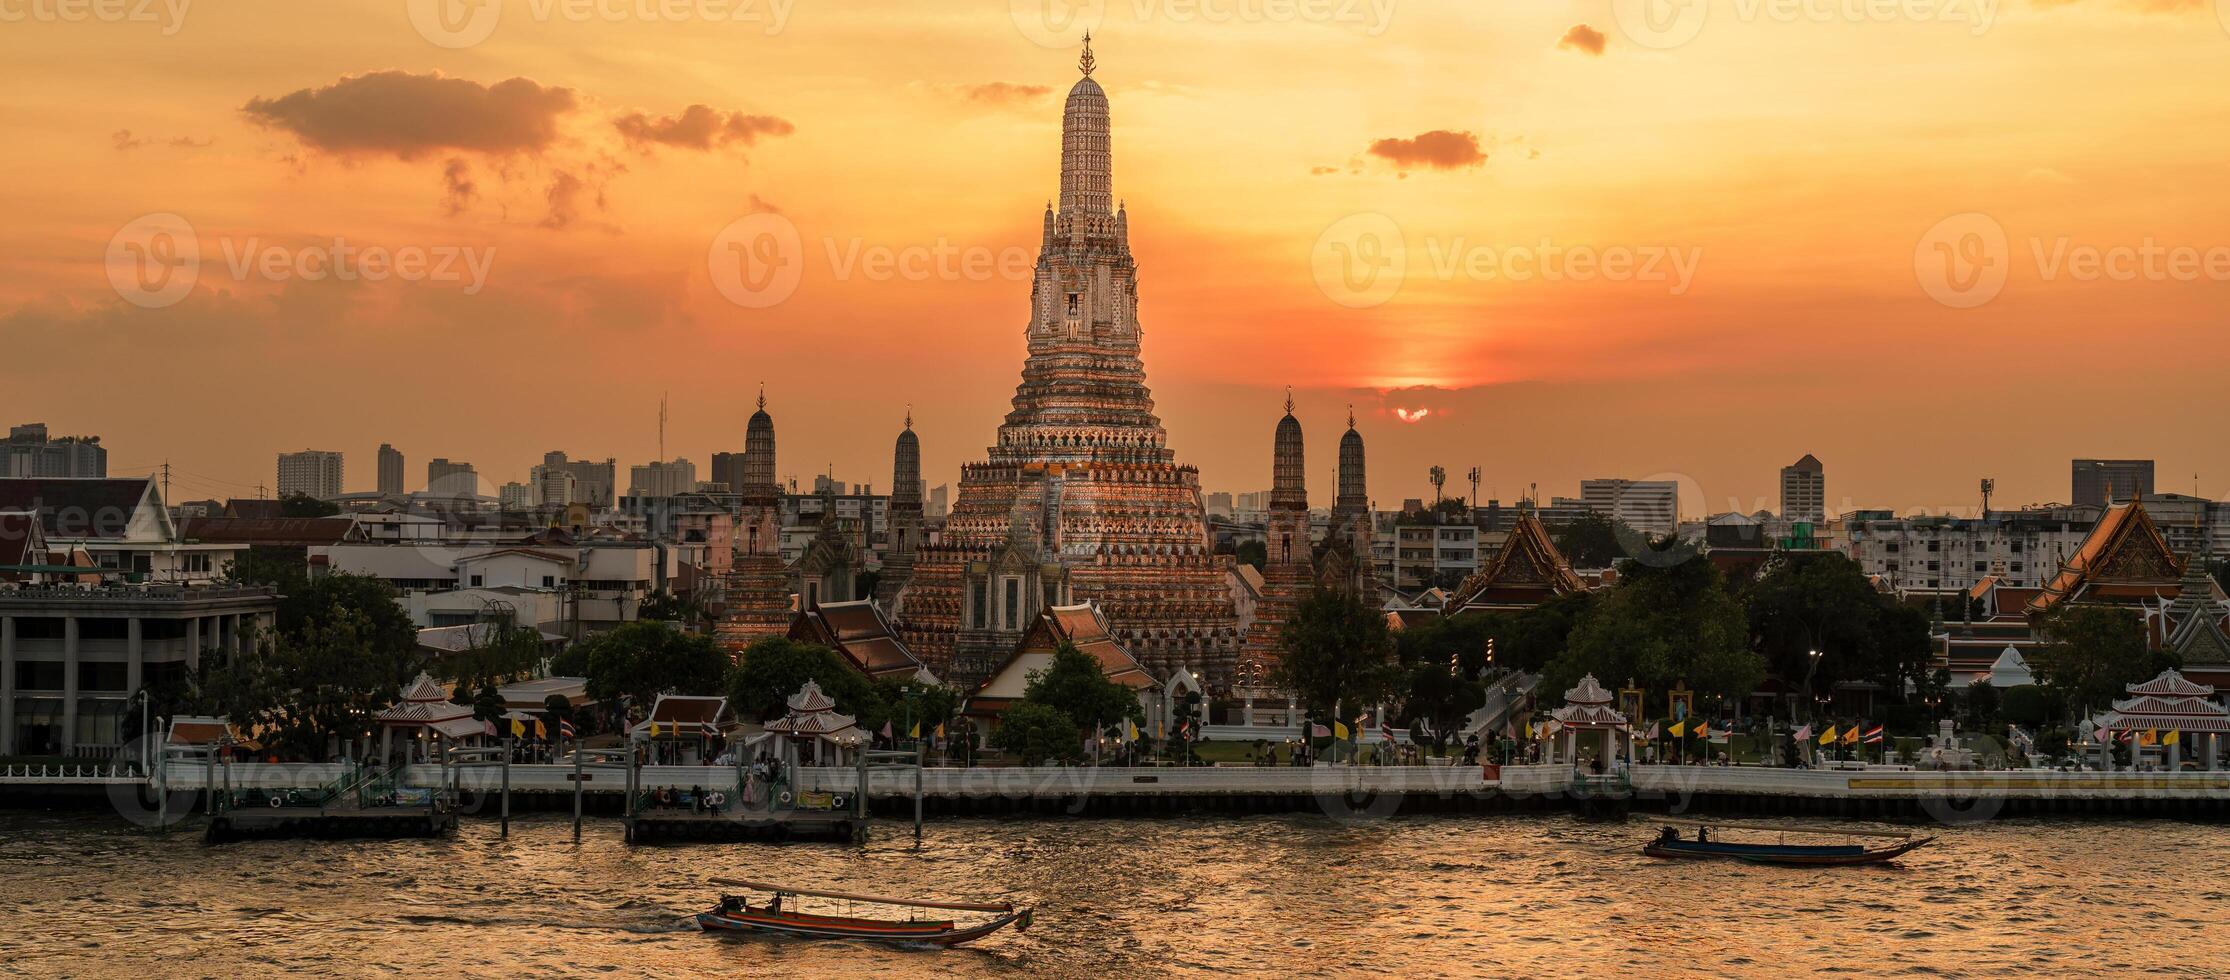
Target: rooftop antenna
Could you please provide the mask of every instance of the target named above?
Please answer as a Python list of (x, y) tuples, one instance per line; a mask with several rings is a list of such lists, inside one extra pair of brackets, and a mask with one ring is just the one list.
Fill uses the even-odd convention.
[(665, 431), (669, 413), (668, 394), (662, 391), (658, 420), (658, 443), (659, 447), (658, 460), (662, 463), (666, 460)]
[(1982, 478), (1979, 484), (1982, 503), (1981, 517), (1987, 519), (1989, 512), (1989, 501), (1994, 491), (1995, 481), (1991, 478)]

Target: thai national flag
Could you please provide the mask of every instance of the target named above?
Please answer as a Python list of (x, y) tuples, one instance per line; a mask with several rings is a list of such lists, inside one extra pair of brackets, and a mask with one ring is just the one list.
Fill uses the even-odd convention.
[(1867, 744), (1878, 744), (1883, 741), (1884, 733), (1884, 726), (1877, 724), (1865, 731), (1862, 737), (1862, 741)]
[(558, 722), (558, 731), (561, 738), (571, 738), (575, 737), (575, 729), (569, 720), (560, 718)]

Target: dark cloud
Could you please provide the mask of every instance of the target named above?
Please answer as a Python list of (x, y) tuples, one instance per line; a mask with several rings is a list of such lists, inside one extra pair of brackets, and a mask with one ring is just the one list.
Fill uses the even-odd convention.
[(997, 81), (965, 87), (961, 93), (970, 101), (1000, 106), (1005, 106), (1033, 102), (1050, 94), (1050, 86), (1021, 84), (1001, 81)]
[(733, 143), (751, 146), (762, 136), (784, 136), (795, 131), (792, 123), (778, 117), (731, 112), (724, 113), (702, 104), (688, 106), (679, 116), (654, 117), (638, 112), (624, 115), (614, 120), (614, 126), (628, 145), (640, 149), (660, 145), (699, 150), (708, 150)]
[(310, 148), (341, 155), (390, 155), (407, 160), (436, 151), (466, 151), (497, 155), (541, 152), (557, 139), (560, 119), (578, 106), (573, 89), (546, 86), (518, 76), (489, 86), (467, 79), (399, 71), (383, 71), (343, 77), (329, 86), (299, 90), (276, 98), (252, 98), (241, 111), (260, 125), (292, 134)]
[(1369, 147), (1368, 154), (1390, 161), (1402, 169), (1419, 168), (1449, 170), (1476, 167), (1484, 163), (1487, 158), (1475, 133), (1443, 130), (1427, 131), (1411, 139), (1390, 138), (1377, 140)]
[(443, 202), (446, 213), (453, 216), (467, 209), (477, 197), (477, 186), (471, 176), (469, 165), (462, 157), (452, 157), (445, 165), (443, 175), (445, 194)]
[(118, 129), (111, 136), (114, 148), (120, 151), (128, 151), (159, 143), (176, 148), (203, 148), (212, 144), (213, 140), (192, 138), (183, 136), (162, 140), (136, 137), (130, 129)]
[(1603, 55), (1606, 45), (1606, 38), (1604, 33), (1585, 24), (1578, 24), (1569, 29), (1559, 42), (1558, 48), (1573, 50), (1596, 56)]

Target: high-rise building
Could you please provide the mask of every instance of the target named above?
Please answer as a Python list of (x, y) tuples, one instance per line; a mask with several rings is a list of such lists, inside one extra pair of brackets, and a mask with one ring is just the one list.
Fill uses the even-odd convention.
[(378, 450), (377, 490), (381, 495), (394, 496), (404, 494), (404, 474), (405, 460), (403, 454), (389, 444), (382, 443)]
[(1678, 483), (1671, 481), (1651, 481), (1605, 478), (1581, 481), (1581, 500), (1588, 511), (1609, 517), (1634, 529), (1651, 535), (1668, 536), (1676, 532), (1678, 519)]
[(297, 495), (307, 495), (321, 500), (340, 496), (343, 484), (343, 453), (330, 451), (305, 450), (297, 452), (279, 454), (277, 458), (277, 493), (282, 498)]
[(691, 491), (696, 486), (696, 469), (694, 463), (684, 457), (668, 461), (656, 461), (646, 464), (631, 466), (629, 494), (633, 496), (672, 497)]
[(524, 483), (510, 482), (502, 485), (499, 489), (498, 496), (499, 506), (505, 511), (521, 511), (533, 509), (538, 501), (535, 489)]
[(714, 483), (722, 485), (727, 492), (738, 492), (743, 484), (744, 453), (715, 452), (711, 457), (710, 480)]
[(1796, 462), (1780, 470), (1781, 515), (1784, 520), (1794, 522), (1822, 523), (1826, 520), (1825, 506), (1824, 468), (1814, 455), (1806, 454)]
[(585, 460), (569, 460), (566, 453), (558, 450), (546, 453), (542, 464), (534, 468), (529, 481), (545, 488), (544, 498), (547, 503), (549, 485), (545, 480), (545, 474), (562, 471), (573, 478), (571, 502), (580, 502), (599, 509), (612, 507), (616, 490), (616, 461), (609, 458), (601, 462)]
[(27, 478), (105, 478), (107, 474), (106, 452), (97, 436), (70, 436), (50, 438), (45, 423), (12, 426), (6, 442), (0, 442), (0, 477)]
[(925, 519), (942, 522), (948, 515), (950, 488), (948, 484), (940, 484), (930, 490), (928, 502), (925, 512)]
[(471, 496), (477, 493), (478, 479), (475, 467), (468, 461), (454, 461), (437, 456), (428, 462), (426, 490), (428, 494), (455, 497)]
[(2126, 502), (2154, 492), (2155, 462), (2149, 459), (2073, 459), (2071, 463), (2071, 503), (2078, 506), (2104, 507), (2117, 502)]
[(1095, 63), (1087, 45), (1064, 107), (1058, 205), (1045, 208), (1025, 334), (1027, 354), (1015, 396), (984, 462), (963, 465), (956, 504), (937, 543), (918, 552), (914, 573), (898, 600), (899, 625), (914, 653), (941, 677), (965, 686), (987, 677), (1014, 652), (1027, 630), (1052, 608), (1096, 602), (1114, 639), (1150, 670), (1167, 673), (1186, 666), (1204, 676), (1210, 690), (1231, 690), (1241, 638), (1229, 580), (1233, 562), (1213, 552), (1196, 468), (1176, 463), (1146, 384), (1141, 354), (1136, 267), (1129, 241), (1127, 212), (1113, 199), (1108, 99), (1091, 75)]

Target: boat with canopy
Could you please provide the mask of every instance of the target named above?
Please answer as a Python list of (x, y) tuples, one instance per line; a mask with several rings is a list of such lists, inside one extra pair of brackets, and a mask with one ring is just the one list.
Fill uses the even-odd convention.
[[(1642, 847), (1644, 855), (1661, 858), (1728, 858), (1763, 864), (1803, 866), (1830, 866), (1884, 863), (1936, 840), (1906, 831), (1886, 831), (1740, 822), (1718, 822), (1660, 819), (1660, 835)], [(1753, 837), (1777, 834), (1773, 841), (1758, 841)], [(1788, 839), (1793, 835), (1804, 839), (1793, 843)], [(1743, 839), (1728, 839), (1729, 834), (1741, 835)], [(1693, 830), (1693, 836), (1683, 836), (1683, 830)]]
[[(898, 943), (951, 946), (977, 940), (1009, 925), (1026, 930), (1032, 922), (1032, 910), (1007, 903), (974, 903), (904, 899), (805, 889), (769, 883), (715, 877), (711, 884), (743, 890), (746, 894), (723, 894), (716, 909), (696, 915), (698, 927), (707, 932), (762, 932), (814, 938), (863, 939)], [(990, 914), (989, 920), (965, 924), (948, 918), (877, 918), (854, 915), (856, 905), (864, 905)], [(800, 906), (807, 897), (828, 905), (809, 913)]]

